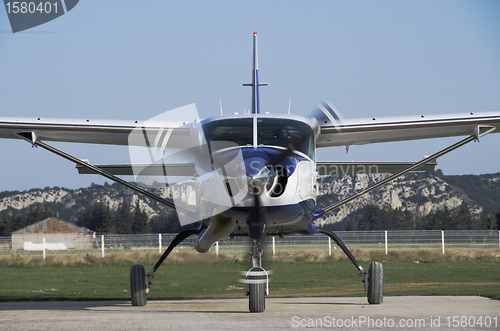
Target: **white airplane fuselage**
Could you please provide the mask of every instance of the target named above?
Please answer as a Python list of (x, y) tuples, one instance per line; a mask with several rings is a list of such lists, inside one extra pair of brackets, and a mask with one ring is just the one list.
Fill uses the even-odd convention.
[[(315, 209), (317, 195), (315, 153), (315, 145), (319, 132), (317, 120), (290, 115), (246, 114), (210, 118), (200, 122), (198, 129), (202, 129), (210, 150), (212, 170), (219, 168), (216, 159), (231, 159), (236, 152), (241, 153), (242, 161), (240, 167), (244, 169), (239, 178), (219, 178), (219, 181), (232, 181), (231, 184), (220, 185), (217, 193), (233, 197), (244, 195), (229, 208), (212, 218), (213, 227), (224, 228), (220, 235), (247, 235), (249, 222), (253, 216), (255, 197), (252, 191), (255, 181), (258, 183), (258, 197), (260, 201), (260, 217), (265, 227), (265, 234), (285, 234), (301, 231), (319, 216)], [(212, 147), (223, 141), (232, 143), (235, 147), (217, 149)], [(273, 166), (268, 165), (285, 153), (288, 154)], [(286, 152), (289, 145), (293, 145), (294, 151)], [(203, 192), (204, 188), (200, 187), (196, 191)]]

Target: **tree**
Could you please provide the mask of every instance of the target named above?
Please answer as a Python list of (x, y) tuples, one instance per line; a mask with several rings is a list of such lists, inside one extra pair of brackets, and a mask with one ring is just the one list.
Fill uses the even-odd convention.
[(468, 230), (472, 229), (472, 216), (468, 207), (464, 206), (461, 207), (457, 209), (453, 216), (454, 220), (453, 224), (454, 223), (452, 228), (447, 228), (444, 230), (449, 230), (453, 229), (458, 230)]
[(25, 227), (29, 224), (27, 224), (27, 218), (22, 215), (17, 215), (16, 211), (14, 209), (12, 212), (12, 219), (11, 217), (12, 223), (12, 232), (16, 231)]
[(116, 233), (121, 234), (132, 234), (132, 217), (131, 213), (130, 206), (125, 198), (123, 198), (122, 201), (115, 214), (114, 221), (116, 228)]
[(31, 204), (29, 212), (27, 216), (26, 224), (29, 225), (33, 224), (40, 220), (43, 220), (41, 219), (42, 211), (40, 206), (41, 205), (37, 203), (35, 208), (34, 211)]
[(477, 217), (472, 219), (472, 230), (490, 230), (492, 225), (491, 222), (492, 218), (490, 213), (488, 213), (485, 211), (483, 211), (478, 219)]
[(144, 210), (140, 208), (139, 200), (137, 200), (135, 208), (134, 217), (132, 225), (132, 232), (135, 233), (148, 233), (149, 231), (149, 223), (148, 225), (149, 218), (147, 214)]
[(360, 219), (358, 223), (358, 229), (361, 231), (379, 230), (379, 229), (383, 228), (383, 224), (382, 210), (379, 206), (375, 205), (369, 205), (365, 213)]
[(494, 216), (495, 220), (492, 221), (492, 224), (495, 224), (496, 222), (496, 226), (493, 228), (492, 226), (492, 229), (499, 229), (500, 231), (500, 211), (499, 211), (495, 213), (494, 212)]
[(347, 227), (346, 225), (345, 231), (356, 231), (358, 228), (358, 226), (355, 221), (351, 218), (349, 218), (347, 222)]
[(443, 209), (439, 209), (435, 211), (433, 210), (430, 211), (421, 223), (421, 228), (419, 229), (426, 230), (449, 230), (454, 229), (454, 220), (451, 211), (448, 207), (444, 207)]
[(12, 227), (12, 215), (10, 214), (5, 214), (2, 219), (2, 221), (0, 225), (0, 236), (10, 236), (12, 233), (13, 232)]
[(358, 229), (363, 231), (378, 230), (404, 230), (415, 229), (416, 225), (416, 221), (414, 216), (410, 211), (399, 209), (401, 208), (394, 209), (389, 205), (385, 205), (382, 209), (376, 205), (370, 205), (362, 216), (358, 224)]
[(79, 226), (85, 227), (94, 231), (104, 233), (102, 232), (106, 232), (113, 231), (113, 222), (111, 212), (109, 206), (104, 205), (104, 202), (99, 201), (86, 207), (82, 212), (78, 219), (76, 224)]
[(408, 230), (415, 229), (415, 223), (413, 214), (407, 210), (403, 210), (399, 208), (393, 209), (390, 205), (386, 205), (384, 209), (382, 209), (382, 213), (381, 217), (384, 219), (383, 223), (385, 227), (378, 230)]
[(149, 224), (150, 233), (176, 233), (182, 231), (182, 226), (181, 228), (176, 212), (169, 211), (161, 215), (152, 218)]

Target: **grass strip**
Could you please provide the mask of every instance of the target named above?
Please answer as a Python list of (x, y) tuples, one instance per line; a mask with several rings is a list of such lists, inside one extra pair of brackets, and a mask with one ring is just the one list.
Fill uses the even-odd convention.
[[(0, 258), (0, 301), (87, 300), (129, 300), (129, 269), (134, 264), (143, 264), (149, 270), (159, 256), (154, 253), (134, 253), (130, 254), (116, 253), (103, 258), (93, 255), (48, 257), (45, 261), (39, 257), (13, 256)], [(388, 254), (354, 252), (361, 257), (360, 263), (367, 269), (370, 261), (378, 260), (384, 264), (385, 276), (385, 295), (478, 295), (500, 300), (500, 256), (499, 252), (444, 255), (440, 255), (423, 251), (413, 251)], [(244, 297), (243, 272), (249, 268), (246, 256), (221, 256), (183, 253), (173, 255), (171, 259), (157, 270), (148, 299), (227, 298)], [(340, 255), (329, 256), (318, 254), (299, 253), (270, 258), (265, 262), (266, 269), (271, 270), (270, 297), (325, 296), (366, 296), (361, 279), (352, 263)]]

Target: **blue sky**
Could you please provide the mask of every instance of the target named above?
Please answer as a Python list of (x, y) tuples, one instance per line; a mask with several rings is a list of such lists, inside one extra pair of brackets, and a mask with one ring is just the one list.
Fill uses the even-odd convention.
[[(305, 116), (322, 100), (331, 101), (347, 118), (491, 111), (500, 111), (500, 4), (495, 1), (187, 1), (82, 0), (72, 11), (55, 20), (24, 32), (12, 34), (5, 9), (0, 8), (0, 117), (49, 117), (115, 119), (148, 119), (165, 111), (195, 102), (201, 117), (218, 115), (220, 97), (224, 112), (240, 112), (250, 107), (250, 89), (241, 85), (251, 81), (252, 31), (258, 30), (260, 81), (270, 83), (261, 92), (261, 110), (273, 113), (286, 113), (290, 96), (292, 113)], [(56, 186), (76, 188), (105, 182), (97, 176), (79, 176), (71, 163), (40, 149), (32, 149), (25, 141), (1, 140), (0, 190), (24, 190), (37, 187)], [(352, 146), (347, 155), (344, 148), (329, 148), (319, 151), (318, 160), (361, 161), (408, 161), (417, 160), (455, 142), (457, 137), (434, 140)], [(445, 174), (494, 173), (500, 171), (499, 135), (491, 135), (438, 159), (438, 166)], [(63, 150), (96, 163), (125, 163), (129, 161), (126, 148), (104, 146), (57, 143)]]

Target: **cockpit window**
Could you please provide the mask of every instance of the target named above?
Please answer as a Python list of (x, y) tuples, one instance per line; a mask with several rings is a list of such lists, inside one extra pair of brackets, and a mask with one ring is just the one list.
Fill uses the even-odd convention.
[[(296, 149), (314, 159), (314, 147), (311, 127), (307, 124), (303, 122), (295, 120), (279, 118), (257, 118), (257, 146), (273, 146), (286, 147), (292, 143)], [(229, 141), (243, 147), (247, 147), (253, 146), (253, 118), (234, 118), (228, 119), (218, 120), (206, 123), (203, 127), (205, 138), (207, 142), (218, 141)], [(309, 137), (306, 139), (301, 139), (305, 136)], [(295, 145), (301, 141), (300, 146)]]
[(213, 121), (203, 125), (203, 129), (205, 136), (206, 142), (217, 141), (228, 141), (233, 142), (240, 146), (253, 146), (253, 131), (252, 127), (253, 123), (253, 118), (245, 118), (241, 119), (228, 119)]
[[(310, 146), (312, 143), (312, 130), (310, 126), (305, 123), (299, 121), (287, 119), (265, 118), (257, 118), (257, 130), (258, 134), (257, 143), (258, 145), (277, 146), (286, 147), (290, 144), (293, 144), (295, 148), (305, 154), (310, 156)], [(301, 139), (306, 136), (311, 137), (307, 139)], [(297, 146), (297, 143), (301, 141), (302, 140), (301, 144)]]

